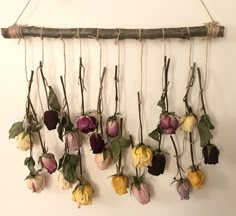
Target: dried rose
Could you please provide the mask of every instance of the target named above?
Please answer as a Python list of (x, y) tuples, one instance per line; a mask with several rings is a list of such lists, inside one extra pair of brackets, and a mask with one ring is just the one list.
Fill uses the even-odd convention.
[(75, 131), (72, 131), (65, 134), (65, 144), (66, 148), (70, 151), (74, 151), (78, 150), (81, 146), (81, 142), (79, 132)]
[(86, 115), (84, 115), (77, 118), (77, 126), (80, 131), (87, 134), (87, 133), (92, 132), (96, 129), (97, 125), (97, 121), (95, 117)]
[(58, 183), (58, 188), (62, 190), (70, 189), (72, 186), (72, 184), (70, 183), (65, 179), (62, 171), (58, 171), (58, 179), (57, 177)]
[(119, 124), (118, 120), (116, 116), (111, 116), (107, 119), (106, 124), (106, 132), (107, 136), (113, 138), (118, 136), (119, 134)]
[(45, 168), (48, 172), (49, 173), (51, 174), (55, 172), (57, 168), (57, 163), (53, 154), (51, 153), (44, 153), (40, 158), (41, 163), (43, 168)]
[(47, 110), (49, 111), (45, 111), (44, 114), (44, 123), (49, 131), (50, 130), (56, 129), (56, 126), (59, 121), (58, 116), (58, 112), (57, 112), (53, 110)]
[(190, 187), (191, 189), (189, 181), (186, 179), (181, 179), (177, 181), (176, 186), (177, 192), (179, 193), (181, 200), (189, 200), (189, 197)]
[(100, 170), (104, 170), (108, 168), (112, 160), (111, 154), (109, 150), (103, 150), (103, 152), (101, 153), (96, 154), (94, 159), (97, 166)]
[(151, 148), (150, 147), (143, 144), (139, 145), (138, 145), (134, 147), (133, 146), (132, 153), (133, 165), (136, 167), (144, 167), (151, 166), (152, 164), (152, 157), (153, 157)]
[(153, 157), (152, 161), (152, 165), (150, 166), (148, 166), (148, 172), (152, 175), (158, 176), (159, 175), (164, 173), (166, 161), (165, 156), (163, 153), (159, 152), (157, 152)]
[(199, 169), (196, 170), (196, 171), (192, 169), (190, 169), (187, 175), (187, 177), (193, 188), (198, 189), (202, 188), (204, 185), (205, 181), (205, 177), (203, 172)]
[(30, 177), (26, 180), (26, 184), (29, 189), (33, 191), (31, 192), (39, 193), (44, 189), (45, 183), (45, 179), (43, 175), (39, 175), (38, 173), (38, 175)]
[(92, 200), (93, 190), (90, 184), (88, 182), (83, 185), (79, 184), (75, 187), (72, 193), (72, 199), (75, 203), (76, 201), (79, 208), (82, 205), (88, 205), (92, 204)]
[(164, 134), (175, 134), (175, 132), (179, 125), (179, 123), (177, 119), (173, 114), (169, 114), (168, 112), (168, 114), (164, 113), (165, 114), (161, 114), (160, 119), (160, 128), (163, 130)]
[(192, 113), (190, 114), (184, 115), (181, 119), (181, 123), (180, 125), (181, 129), (185, 132), (192, 132), (192, 131), (194, 127), (197, 123), (197, 119), (195, 115)]
[(218, 159), (220, 153), (217, 147), (213, 144), (207, 144), (203, 147), (202, 151), (204, 159), (204, 163), (207, 164), (214, 164), (214, 165), (218, 163), (219, 162)]
[[(17, 148), (18, 148), (23, 151), (27, 151), (30, 147), (30, 136), (29, 134), (25, 132), (21, 132), (17, 137), (16, 139), (17, 141)], [(32, 137), (31, 138), (32, 140)], [(32, 141), (33, 143), (33, 140)]]
[(91, 133), (90, 140), (90, 145), (94, 154), (96, 154), (100, 153), (104, 150), (105, 146), (105, 143), (101, 135), (97, 133), (93, 133), (92, 135)]
[(128, 183), (129, 185), (128, 177), (126, 175), (122, 174), (118, 175), (116, 175), (112, 176), (112, 180), (111, 183), (113, 188), (116, 193), (116, 194), (121, 195), (125, 194), (127, 193)]
[(131, 190), (132, 194), (134, 195), (138, 202), (142, 204), (143, 205), (144, 205), (150, 202), (150, 195), (149, 190), (147, 186), (144, 182), (141, 182), (139, 185), (133, 184)]

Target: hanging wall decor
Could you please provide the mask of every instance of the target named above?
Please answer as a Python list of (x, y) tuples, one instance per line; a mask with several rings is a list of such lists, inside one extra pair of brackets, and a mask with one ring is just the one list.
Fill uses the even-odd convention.
[[(42, 85), (45, 93), (46, 111), (42, 108), (41, 95), (36, 99), (40, 101), (43, 112), (43, 117), (37, 114), (31, 99), (31, 89), (34, 82), (35, 72), (32, 70), (28, 86), (25, 115), (21, 120), (13, 124), (9, 131), (9, 138), (17, 140), (17, 148), (24, 151), (29, 151), (29, 156), (25, 159), (24, 164), (30, 170), (26, 178), (27, 187), (36, 194), (43, 191), (46, 183), (44, 170), (51, 175), (58, 170), (58, 188), (63, 189), (72, 189), (72, 200), (79, 206), (92, 204), (94, 189), (93, 184), (87, 172), (84, 171), (84, 159), (87, 154), (83, 151), (84, 145), (90, 144), (91, 152), (94, 156), (94, 162), (99, 170), (104, 170), (113, 165), (116, 169), (116, 173), (111, 175), (111, 185), (115, 193), (121, 196), (127, 193), (130, 186), (131, 195), (142, 205), (148, 204), (151, 200), (151, 190), (146, 180), (151, 176), (160, 178), (165, 174), (167, 157), (170, 158), (170, 153), (165, 152), (165, 143), (168, 136), (172, 145), (176, 163), (177, 171), (170, 183), (175, 185), (181, 200), (189, 200), (191, 188), (200, 189), (205, 186), (205, 174), (194, 156), (194, 152), (197, 147), (198, 141), (193, 134), (199, 134), (204, 163), (210, 165), (218, 164), (220, 151), (212, 142), (214, 126), (205, 106), (204, 96), (205, 84), (203, 86), (200, 68), (197, 64), (190, 61), (190, 70), (185, 93), (183, 99), (185, 111), (182, 117), (170, 108), (169, 97), (172, 92), (169, 87), (173, 80), (169, 81), (169, 71), (171, 60), (164, 53), (163, 80), (162, 93), (157, 105), (161, 109), (157, 125), (153, 130), (149, 132), (149, 137), (157, 142), (157, 147), (144, 143), (142, 117), (143, 112), (142, 108), (143, 102), (142, 90), (143, 70), (143, 48), (142, 39), (159, 39), (178, 38), (191, 40), (192, 37), (205, 37), (209, 40), (213, 38), (224, 36), (224, 26), (213, 20), (203, 1), (201, 1), (213, 21), (203, 26), (168, 28), (146, 29), (128, 29), (116, 28), (112, 29), (90, 28), (52, 28), (22, 25), (17, 24), (20, 17), (27, 7), (30, 0), (13, 26), (1, 29), (2, 36), (6, 38), (21, 39), (27, 40), (28, 37), (57, 38), (62, 39), (64, 50), (64, 77), (60, 75), (61, 91), (64, 98), (61, 104), (55, 88), (50, 85), (44, 74), (43, 57), (40, 62), (36, 72), (41, 74)], [(119, 63), (115, 66), (114, 79), (115, 95), (108, 101), (115, 104), (115, 109), (104, 121), (103, 104), (103, 96), (106, 92), (104, 81), (107, 71), (105, 66), (101, 74), (101, 43), (100, 47), (100, 66), (99, 85), (96, 110), (90, 111), (85, 102), (86, 81), (85, 76), (87, 71), (82, 60), (81, 51), (79, 59), (78, 89), (81, 99), (81, 108), (77, 114), (70, 112), (67, 89), (70, 87), (66, 78), (65, 39), (80, 39), (87, 38), (100, 40), (107, 39), (123, 40), (128, 39), (138, 39), (141, 43), (141, 85), (138, 97), (139, 143), (135, 145), (133, 139), (133, 135), (129, 134), (124, 123), (124, 117), (119, 109), (120, 100), (119, 87), (119, 75), (120, 67)], [(64, 151), (57, 162), (54, 154), (46, 144), (44, 140), (44, 133), (56, 130), (60, 141), (63, 142)], [(177, 144), (178, 136), (182, 132), (185, 146), (189, 146), (191, 162), (189, 169), (185, 170), (182, 164), (182, 157)], [(190, 103), (191, 90), (196, 87), (196, 76), (198, 78), (201, 107), (201, 114), (195, 112), (194, 104)], [(129, 157), (135, 170), (134, 176), (125, 169), (128, 164), (124, 157)], [(36, 150), (35, 145), (37, 141), (41, 145), (40, 156), (36, 158), (38, 154), (34, 154)], [(98, 173), (103, 176), (104, 171)], [(44, 125), (47, 130), (43, 132)], [(120, 48), (118, 43), (118, 53)], [(123, 153), (128, 150), (128, 154)]]

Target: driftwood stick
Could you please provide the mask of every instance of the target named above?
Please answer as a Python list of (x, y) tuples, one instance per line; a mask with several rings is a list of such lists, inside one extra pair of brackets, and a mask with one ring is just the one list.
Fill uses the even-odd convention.
[[(13, 26), (6, 28), (1, 28), (1, 33), (4, 38), (14, 38), (29, 37), (29, 36), (33, 37), (56, 38), (88, 38), (111, 39), (115, 39), (119, 36), (119, 40), (128, 39), (147, 39), (170, 38), (178, 38), (187, 39), (190, 37), (205, 37), (209, 35), (209, 28), (206, 26), (185, 27), (169, 28), (147, 29), (108, 29), (86, 28), (61, 28), (63, 29), (57, 28), (48, 28), (32, 26), (13, 25)], [(224, 37), (224, 26), (218, 26), (219, 28), (217, 32), (214, 37)]]

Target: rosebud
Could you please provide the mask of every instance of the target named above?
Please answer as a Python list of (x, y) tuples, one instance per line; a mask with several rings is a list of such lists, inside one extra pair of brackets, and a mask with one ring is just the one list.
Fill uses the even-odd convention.
[[(25, 132), (21, 132), (17, 137), (16, 139), (17, 141), (17, 148), (18, 148), (23, 151), (27, 151), (30, 147), (30, 136), (29, 134)], [(33, 140), (31, 136), (32, 141), (33, 143)]]
[(77, 126), (80, 131), (87, 134), (87, 133), (92, 132), (96, 129), (97, 125), (97, 121), (95, 117), (91, 116), (85, 115), (83, 116), (81, 116), (77, 118)]
[(151, 166), (152, 164), (152, 159), (153, 155), (152, 154), (152, 150), (147, 146), (143, 144), (142, 145), (138, 145), (134, 147), (133, 146), (132, 153), (133, 165), (136, 167), (144, 167)]
[(92, 200), (93, 190), (89, 183), (87, 183), (83, 185), (78, 184), (75, 188), (72, 193), (72, 199), (75, 203), (76, 201), (79, 208), (82, 205), (88, 205), (92, 204)]
[(26, 184), (29, 189), (33, 191), (31, 192), (39, 193), (44, 189), (45, 183), (45, 179), (43, 175), (38, 175), (30, 177), (26, 180)]
[(74, 151), (78, 150), (81, 146), (81, 142), (79, 132), (75, 131), (75, 132), (72, 131), (65, 134), (65, 144), (66, 148), (70, 151)]
[(164, 173), (166, 161), (165, 156), (163, 153), (159, 152), (158, 153), (154, 155), (152, 161), (152, 165), (150, 166), (148, 166), (148, 172), (152, 175), (158, 176), (159, 175)]
[(134, 184), (133, 183), (131, 191), (133, 195), (134, 195), (138, 202), (142, 204), (143, 205), (144, 205), (150, 202), (150, 195), (149, 190), (147, 186), (144, 182), (142, 182), (138, 185)]
[(203, 187), (205, 182), (205, 178), (204, 173), (200, 170), (198, 169), (195, 171), (191, 169), (191, 171), (190, 169), (187, 175), (187, 177), (193, 188), (198, 189), (202, 188)]
[(179, 193), (181, 200), (189, 200), (190, 185), (188, 180), (186, 179), (181, 179), (177, 181), (176, 186), (177, 192)]
[(129, 185), (128, 178), (126, 175), (122, 174), (120, 175), (116, 175), (112, 176), (112, 179), (111, 183), (114, 190), (116, 194), (121, 195), (125, 194), (127, 193), (128, 183)]
[(161, 114), (160, 119), (160, 127), (166, 135), (167, 134), (175, 134), (175, 132), (179, 125), (179, 123), (176, 117), (172, 114)]
[(204, 159), (204, 163), (207, 164), (214, 164), (214, 165), (218, 163), (218, 157), (220, 152), (219, 151), (217, 147), (213, 144), (207, 144), (203, 147), (202, 151)]
[(70, 189), (72, 186), (72, 184), (70, 183), (65, 179), (62, 171), (58, 171), (58, 179), (57, 177), (58, 183), (58, 188), (62, 190)]
[(51, 153), (44, 153), (40, 159), (43, 169), (44, 168), (51, 174), (55, 172), (57, 168), (57, 163), (53, 154)]
[(48, 130), (51, 130), (56, 129), (56, 126), (59, 120), (58, 117), (58, 112), (57, 112), (53, 110), (47, 110), (49, 111), (45, 111), (44, 114), (44, 122)]
[(112, 160), (110, 151), (109, 150), (105, 150), (101, 153), (96, 154), (94, 159), (97, 166), (100, 170), (104, 170), (108, 168)]
[(119, 124), (118, 120), (116, 116), (111, 116), (107, 119), (106, 124), (106, 132), (107, 136), (113, 138), (118, 136), (119, 132)]
[(197, 119), (195, 115), (192, 112), (191, 114), (185, 115), (181, 118), (181, 122), (180, 126), (183, 131), (186, 132), (192, 132), (192, 131), (194, 127), (197, 123)]
[(105, 146), (105, 143), (101, 135), (97, 133), (93, 133), (92, 135), (91, 133), (90, 140), (90, 145), (92, 149), (94, 154), (96, 154), (100, 153), (104, 150)]

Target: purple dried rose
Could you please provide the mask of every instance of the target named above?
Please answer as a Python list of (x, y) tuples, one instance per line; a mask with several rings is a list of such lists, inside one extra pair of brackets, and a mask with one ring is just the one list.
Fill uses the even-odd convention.
[(179, 123), (176, 117), (172, 114), (168, 114), (170, 113), (166, 114), (161, 114), (160, 119), (160, 128), (163, 130), (164, 134), (175, 134), (175, 132), (179, 125)]
[(158, 176), (159, 175), (164, 173), (166, 161), (165, 156), (163, 153), (159, 152), (157, 153), (153, 156), (152, 162), (152, 166), (148, 166), (148, 172), (152, 175)]
[(186, 179), (181, 179), (177, 181), (176, 186), (177, 192), (179, 193), (181, 200), (189, 200), (190, 184), (188, 180)]
[(215, 165), (216, 164), (220, 161), (218, 161), (219, 153), (220, 153), (217, 147), (213, 144), (207, 144), (203, 147), (202, 151), (204, 159), (204, 163), (207, 164)]
[(118, 136), (119, 134), (119, 124), (118, 120), (116, 116), (111, 116), (107, 119), (106, 124), (106, 132), (107, 136), (113, 138)]
[(77, 118), (77, 126), (80, 131), (87, 134), (87, 133), (92, 132), (97, 128), (97, 121), (95, 117), (86, 115), (84, 115)]
[(65, 144), (66, 148), (70, 151), (74, 151), (78, 150), (81, 146), (81, 140), (80, 135), (78, 131), (72, 131), (65, 134)]
[(51, 174), (55, 172), (57, 168), (57, 163), (53, 154), (51, 153), (44, 153), (40, 159), (43, 169), (44, 168)]
[(94, 154), (97, 154), (103, 152), (103, 151), (105, 147), (105, 143), (101, 135), (97, 133), (93, 133), (92, 135), (91, 133), (90, 140), (90, 145), (92, 149)]
[(53, 110), (47, 110), (49, 111), (45, 111), (44, 114), (44, 123), (49, 131), (50, 130), (56, 129), (56, 126), (59, 120), (58, 117), (58, 112), (57, 112)]

